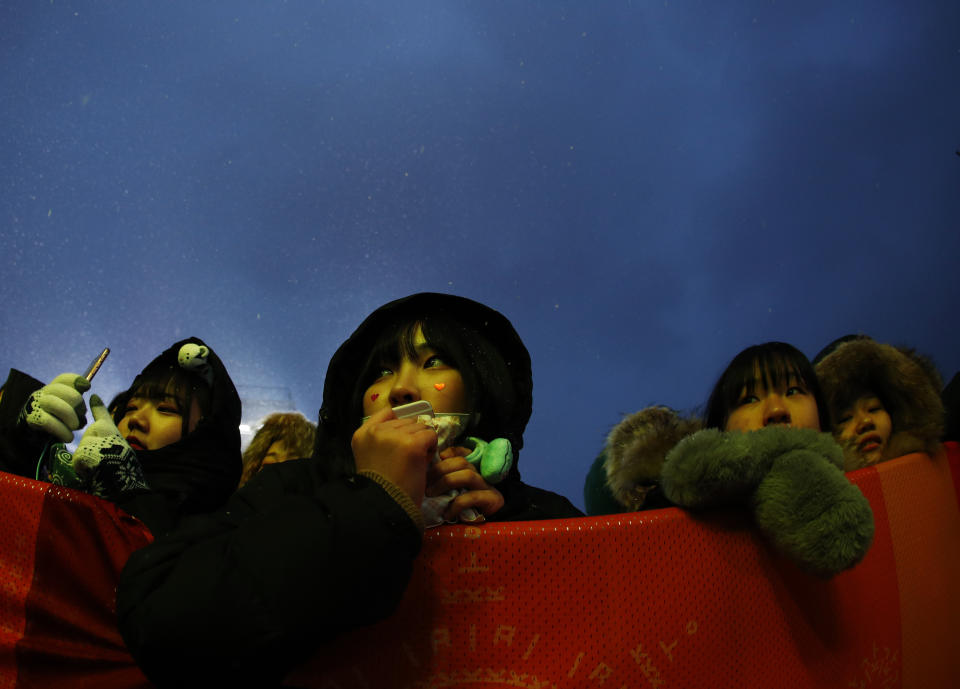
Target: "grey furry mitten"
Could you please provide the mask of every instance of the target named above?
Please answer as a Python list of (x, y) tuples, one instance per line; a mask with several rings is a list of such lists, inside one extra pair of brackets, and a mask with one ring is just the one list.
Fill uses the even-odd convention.
[(742, 504), (749, 498), (769, 470), (775, 458), (793, 449), (807, 449), (822, 455), (839, 467), (842, 460), (840, 450), (830, 435), (815, 430), (778, 426), (769, 426), (756, 431), (746, 432), (706, 429), (693, 434), (682, 440), (668, 453), (661, 475), (662, 486), (667, 497), (677, 505), (690, 508), (703, 508)]
[(813, 430), (779, 426), (771, 426), (752, 432), (705, 430), (684, 439), (669, 453), (662, 472), (662, 486), (667, 497), (676, 504), (692, 509), (726, 506), (746, 506), (752, 511), (757, 525), (771, 543), (804, 569), (823, 576), (830, 576), (854, 565), (865, 555), (872, 541), (874, 526), (870, 504), (856, 486), (849, 483), (842, 471), (842, 451), (830, 435)]
[(775, 547), (804, 569), (820, 576), (827, 577), (854, 566), (864, 557), (872, 542), (874, 527), (872, 510), (868, 501), (857, 487), (849, 482), (835, 461), (842, 456), (838, 446), (830, 460), (820, 453), (806, 449), (796, 449), (788, 451), (775, 458), (769, 470), (755, 491), (753, 503), (755, 522)]

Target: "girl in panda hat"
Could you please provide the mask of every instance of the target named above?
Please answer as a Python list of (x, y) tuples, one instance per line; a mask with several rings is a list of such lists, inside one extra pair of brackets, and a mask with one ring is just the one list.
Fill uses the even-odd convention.
[[(53, 441), (70, 442), (75, 431), (85, 425), (86, 406), (81, 395), (89, 389), (89, 382), (77, 374), (63, 374), (47, 385), (13, 370), (0, 400), (0, 469), (82, 490), (114, 502), (146, 523), (157, 534), (170, 528), (184, 515), (211, 511), (222, 505), (237, 486), (241, 468), (239, 425), (241, 406), (239, 396), (219, 357), (201, 339), (191, 338), (175, 343), (149, 363), (126, 390), (115, 397), (108, 408), (96, 394), (89, 399), (93, 419), (72, 455)], [(42, 455), (41, 467), (35, 471), (37, 457)]]

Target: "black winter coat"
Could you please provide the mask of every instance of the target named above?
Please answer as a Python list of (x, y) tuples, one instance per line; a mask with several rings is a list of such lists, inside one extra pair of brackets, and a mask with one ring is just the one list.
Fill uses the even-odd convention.
[(160, 687), (215, 686), (278, 686), (287, 672), (330, 637), (387, 616), (400, 601), (421, 543), (421, 532), (401, 506), (377, 483), (363, 475), (329, 481), (320, 475), (314, 460), (301, 460), (268, 467), (252, 479), (217, 513), (186, 519), (179, 529), (132, 555), (123, 572), (117, 600), (119, 627), (129, 650), (147, 676)]
[(43, 383), (22, 372), (11, 369), (7, 379), (2, 388), (2, 397), (0, 397), (0, 471), (31, 478), (35, 477), (37, 464), (48, 441), (52, 440), (51, 436), (35, 431), (19, 421), (21, 411), (31, 393), (41, 388)]

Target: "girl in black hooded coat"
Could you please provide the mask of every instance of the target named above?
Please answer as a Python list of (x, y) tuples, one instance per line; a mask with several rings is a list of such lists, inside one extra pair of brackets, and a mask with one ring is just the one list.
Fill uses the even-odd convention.
[[(237, 487), (241, 467), (239, 424), (241, 416), (241, 400), (220, 358), (201, 339), (189, 337), (172, 345), (147, 365), (124, 392), (116, 396), (106, 411), (96, 395), (90, 397), (94, 420), (85, 431), (73, 455), (52, 440), (66, 441), (85, 421), (85, 407), (81, 395), (91, 386), (81, 375), (65, 374), (54, 380), (68, 380), (68, 385), (53, 383), (47, 386), (19, 371), (11, 370), (0, 400), (0, 470), (49, 481), (88, 492), (112, 501), (144, 522), (156, 536), (174, 527), (182, 516), (217, 510)], [(146, 407), (161, 407), (160, 417), (172, 419), (171, 432), (160, 441), (155, 428), (142, 418)], [(44, 391), (51, 389), (65, 400), (44, 401)]]
[[(522, 483), (516, 461), (533, 401), (529, 354), (507, 318), (471, 299), (425, 292), (392, 302), (372, 313), (332, 357), (326, 379), (313, 460), (282, 463), (265, 468), (231, 498), (223, 510), (189, 520), (174, 533), (133, 554), (124, 570), (118, 592), (118, 621), (127, 646), (149, 678), (160, 686), (278, 686), (285, 674), (329, 637), (388, 616), (402, 597), (421, 543), (423, 524), (419, 506), (425, 494), (453, 488), (468, 488), (454, 511), (469, 504), (488, 512), (487, 519), (516, 520), (582, 516), (566, 498)], [(455, 457), (449, 457), (453, 470), (435, 469), (428, 480), (427, 467), (437, 448), (437, 434), (411, 419), (396, 419), (388, 407), (374, 411), (361, 426), (365, 393), (379, 372), (380, 356), (401, 355), (400, 333), (409, 332), (411, 324), (419, 325), (428, 344), (442, 345), (447, 364), (463, 376), (467, 397), (472, 405), (468, 433), (483, 438), (508, 438), (516, 457), (508, 474), (495, 489)]]

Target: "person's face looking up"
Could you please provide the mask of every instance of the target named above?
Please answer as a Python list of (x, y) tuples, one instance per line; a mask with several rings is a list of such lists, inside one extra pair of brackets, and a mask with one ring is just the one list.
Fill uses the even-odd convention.
[[(172, 395), (160, 399), (132, 396), (127, 403), (123, 415), (118, 425), (119, 430), (133, 450), (156, 450), (178, 441), (182, 438), (183, 418), (184, 413), (179, 401)], [(199, 403), (193, 398), (187, 427), (189, 432), (195, 430), (200, 418)]]
[(368, 416), (385, 407), (394, 407), (411, 402), (422, 400), (430, 402), (436, 413), (466, 413), (466, 389), (461, 374), (427, 343), (420, 326), (414, 334), (414, 358), (405, 357), (399, 361), (384, 361), (379, 363), (379, 375), (363, 394), (363, 415)]
[(727, 420), (724, 430), (748, 431), (757, 430), (773, 424), (779, 424), (802, 428), (820, 430), (818, 410), (815, 398), (795, 374), (791, 374), (777, 386), (767, 388), (763, 381), (771, 379), (757, 369), (752, 386), (745, 386)]
[(851, 406), (840, 413), (836, 428), (842, 445), (855, 447), (858, 455), (864, 460), (865, 465), (874, 464), (880, 460), (889, 441), (892, 430), (892, 420), (880, 399), (875, 396), (869, 395), (858, 398)]

